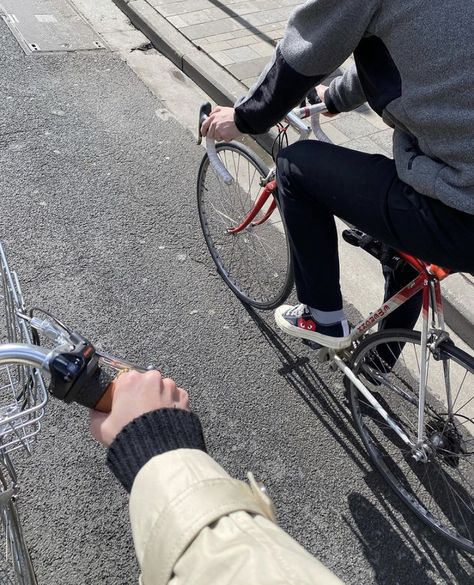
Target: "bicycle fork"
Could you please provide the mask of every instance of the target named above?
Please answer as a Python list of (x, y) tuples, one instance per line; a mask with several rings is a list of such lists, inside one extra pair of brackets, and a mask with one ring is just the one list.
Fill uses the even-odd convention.
[(269, 198), (276, 191), (276, 181), (273, 180), (266, 184), (263, 190), (258, 197), (252, 209), (244, 219), (241, 224), (233, 228), (228, 229), (228, 234), (236, 234), (241, 232), (246, 229), (250, 225), (261, 225), (269, 218), (276, 208), (276, 203), (274, 199), (263, 217), (255, 222), (253, 221), (261, 210)]

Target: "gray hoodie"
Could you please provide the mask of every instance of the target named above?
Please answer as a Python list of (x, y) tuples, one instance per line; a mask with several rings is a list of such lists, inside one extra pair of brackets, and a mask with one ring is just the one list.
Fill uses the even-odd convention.
[(235, 119), (240, 130), (250, 133), (264, 132), (298, 104), (309, 89), (321, 81), (354, 53), (356, 65), (331, 83), (326, 96), (329, 111), (336, 112), (351, 110), (367, 100), (371, 106), (394, 130), (394, 157), (400, 179), (420, 193), (441, 200), (445, 204), (474, 215), (474, 0), (330, 0), (310, 0), (295, 10), (290, 19), (286, 32), (271, 61), (249, 93), (236, 104)]

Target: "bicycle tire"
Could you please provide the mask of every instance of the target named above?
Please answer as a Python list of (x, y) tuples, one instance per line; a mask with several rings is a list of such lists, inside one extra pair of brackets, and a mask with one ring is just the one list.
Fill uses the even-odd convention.
[[(453, 384), (452, 397), (456, 392), (455, 408), (457, 399), (465, 400), (467, 387), (473, 388), (474, 372), (474, 359), (449, 341), (439, 345), (437, 357), (430, 352), (425, 413), (425, 444), (431, 448), (427, 462), (416, 461), (411, 450), (387, 424), (351, 381), (349, 387), (351, 408), (356, 428), (375, 467), (398, 496), (423, 522), (457, 548), (474, 553), (474, 417), (467, 408), (473, 397), (467, 400), (454, 414), (450, 422), (439, 388), (447, 386), (437, 370), (443, 367), (443, 359), (449, 364), (451, 383), (460, 381), (458, 391)], [(352, 371), (377, 398), (387, 411), (416, 444), (417, 417), (418, 407), (417, 367), (419, 363), (413, 350), (421, 346), (421, 333), (409, 330), (388, 330), (369, 335), (356, 349), (352, 358)], [(467, 377), (469, 382), (463, 390)], [(397, 460), (392, 454), (397, 451)], [(459, 414), (465, 406), (466, 412)]]
[(37, 585), (37, 581), (21, 525), (16, 503), (14, 498), (6, 498), (5, 502), (1, 503), (1, 495), (7, 496), (7, 484), (0, 468), (0, 561), (1, 565), (0, 570), (0, 585)]
[[(277, 208), (268, 221), (258, 226), (252, 225), (239, 234), (229, 234), (227, 230), (240, 224), (251, 208), (255, 199), (261, 191), (260, 180), (268, 176), (269, 170), (265, 163), (248, 148), (238, 143), (219, 143), (216, 148), (218, 155), (226, 166), (234, 179), (233, 185), (229, 187), (223, 183), (210, 164), (207, 154), (203, 157), (199, 170), (197, 184), (197, 199), (200, 222), (208, 249), (220, 275), (227, 285), (240, 300), (249, 305), (258, 309), (267, 310), (273, 309), (282, 304), (290, 294), (294, 283), (293, 270), (289, 242)], [(240, 249), (236, 255), (236, 245)]]

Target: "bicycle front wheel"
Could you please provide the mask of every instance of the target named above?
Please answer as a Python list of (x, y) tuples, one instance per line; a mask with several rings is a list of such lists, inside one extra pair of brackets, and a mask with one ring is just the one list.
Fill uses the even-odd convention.
[[(407, 445), (380, 413), (354, 385), (350, 384), (350, 401), (356, 427), (375, 466), (401, 499), (424, 522), (459, 548), (474, 553), (474, 359), (449, 341), (441, 343), (438, 349), (428, 350), (428, 365), (427, 393), (424, 414), (423, 445), (421, 452)], [(356, 350), (353, 357), (352, 370), (391, 418), (415, 445), (417, 444), (421, 355), (421, 336), (419, 332), (400, 330), (387, 330), (367, 337)]]
[(29, 554), (23, 534), (15, 501), (12, 498), (7, 488), (7, 484), (0, 467), (0, 585), (37, 585), (37, 582)]
[(239, 233), (230, 234), (229, 230), (240, 225), (251, 210), (262, 189), (261, 182), (269, 173), (268, 167), (250, 150), (238, 143), (219, 143), (216, 148), (218, 155), (234, 180), (230, 186), (225, 184), (210, 164), (208, 156), (204, 156), (199, 171), (197, 187), (198, 210), (201, 224), (207, 245), (220, 275), (235, 294), (245, 303), (260, 309), (272, 309), (282, 304), (290, 293), (293, 285), (293, 275), (289, 245), (283, 223), (277, 207), (264, 223), (257, 225), (258, 221), (264, 218), (265, 214), (273, 200), (272, 196), (252, 224)]

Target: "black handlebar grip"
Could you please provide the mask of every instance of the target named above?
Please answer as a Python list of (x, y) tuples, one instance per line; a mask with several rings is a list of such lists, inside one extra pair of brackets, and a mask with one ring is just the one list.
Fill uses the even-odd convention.
[(212, 105), (208, 102), (207, 102), (202, 105), (201, 105), (199, 113), (198, 130), (198, 144), (201, 144), (202, 139), (201, 128), (203, 123), (210, 114), (212, 110)]
[(115, 389), (115, 384), (114, 380), (115, 376), (103, 368), (97, 367), (94, 372), (81, 387), (74, 399), (74, 401), (86, 407), (105, 412), (110, 412), (112, 404), (113, 396)]

